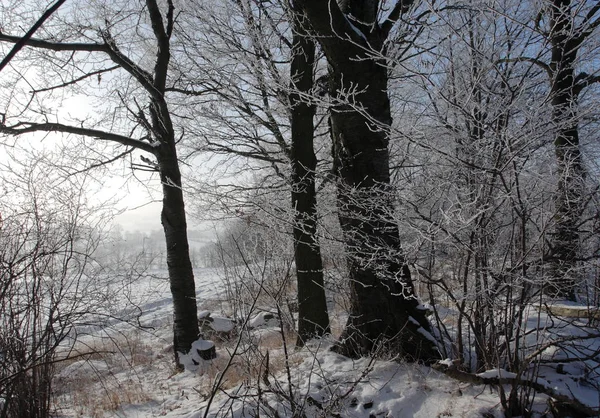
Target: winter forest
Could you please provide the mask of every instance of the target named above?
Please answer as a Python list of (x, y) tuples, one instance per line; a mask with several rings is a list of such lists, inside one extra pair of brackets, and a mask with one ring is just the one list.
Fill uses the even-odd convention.
[[(0, 15), (0, 418), (35, 417), (424, 417), (598, 417), (600, 413), (600, 1), (578, 0), (1, 0)], [(147, 192), (134, 206), (160, 202), (160, 230), (134, 230), (116, 222), (120, 203), (135, 186)], [(210, 237), (191, 225), (213, 228)], [(108, 189), (117, 181), (118, 198)]]

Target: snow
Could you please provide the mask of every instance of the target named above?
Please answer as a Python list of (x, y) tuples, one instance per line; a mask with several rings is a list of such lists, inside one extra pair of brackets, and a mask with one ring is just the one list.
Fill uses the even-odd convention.
[(234, 328), (235, 326), (234, 322), (230, 319), (221, 317), (212, 317), (213, 321), (211, 322), (210, 323), (210, 327), (215, 331), (225, 333), (231, 332)]
[(209, 350), (215, 346), (214, 342), (208, 340), (198, 339), (192, 343), (191, 350), (187, 353), (178, 353), (178, 357), (181, 364), (185, 369), (193, 372), (202, 369), (201, 365), (206, 361), (200, 356), (200, 352), (203, 352)]
[(444, 365), (448, 367), (452, 367), (453, 366), (453, 362), (450, 358), (446, 358), (446, 359), (438, 361), (438, 363)]
[(476, 374), (478, 375), (476, 376), (486, 379), (496, 378), (501, 379), (513, 379), (517, 378), (517, 374), (510, 372), (507, 371), (503, 369), (491, 369), (481, 373)]
[(105, 361), (101, 360), (79, 360), (67, 366), (59, 373), (58, 377), (63, 378), (71, 378), (69, 379), (85, 376), (92, 376), (96, 375), (98, 376), (105, 375), (109, 373), (109, 366)]
[(268, 312), (260, 312), (248, 321), (249, 328), (258, 328), (266, 326), (272, 326), (277, 325), (277, 321), (272, 313)]
[(367, 39), (363, 32), (359, 29), (352, 23), (351, 18), (349, 15), (347, 18), (346, 16), (346, 20), (353, 31), (354, 32), (361, 38), (365, 41), (367, 41)]
[[(282, 417), (293, 416), (288, 393), (293, 394), (296, 405), (307, 418), (338, 415), (345, 418), (392, 417), (459, 417), (504, 416), (496, 389), (460, 382), (426, 366), (365, 358), (352, 360), (330, 351), (333, 341), (328, 339), (310, 341), (300, 350), (293, 349), (293, 338), (288, 340), (287, 366), (290, 372), (288, 380), (285, 357), (281, 344), (281, 328), (275, 315), (262, 306), (249, 316), (248, 329), (243, 333), (235, 333), (240, 322), (227, 318), (226, 312), (217, 314), (214, 308), (221, 300), (219, 275), (216, 269), (199, 269), (196, 273), (199, 305), (203, 308), (198, 315), (216, 332), (232, 333), (230, 340), (216, 343), (217, 358), (209, 361), (202, 360), (196, 351), (214, 347), (214, 342), (201, 339), (195, 342), (190, 353), (179, 354), (186, 370), (180, 373), (174, 372), (172, 348), (172, 311), (168, 283), (138, 281), (127, 296), (134, 299), (141, 313), (137, 318), (140, 324), (155, 327), (141, 332), (126, 324), (111, 323), (104, 329), (92, 328), (85, 341), (88, 346), (94, 346), (102, 335), (111, 333), (113, 339), (124, 338), (128, 345), (119, 348), (121, 352), (102, 358), (78, 359), (57, 369), (60, 386), (58, 417), (69, 418), (78, 416), (161, 417), (181, 418), (274, 416), (274, 410)], [(540, 366), (535, 377), (520, 376), (576, 398), (584, 404), (599, 405), (598, 387), (587, 383), (597, 360), (572, 361), (577, 352), (599, 349), (599, 339), (591, 339), (567, 351), (550, 345), (541, 357), (550, 361), (564, 361), (559, 374), (552, 364)], [(524, 342), (532, 347), (546, 341), (553, 335), (584, 335), (586, 330), (569, 322), (563, 322), (542, 312), (538, 322), (537, 312), (532, 309), (529, 327), (541, 326), (545, 331), (528, 334)], [(515, 378), (516, 374), (497, 368), (478, 374), (485, 378)], [(268, 387), (259, 371), (264, 371), (267, 351), (269, 355)], [(543, 410), (547, 396), (536, 396), (538, 410)], [(107, 406), (94, 400), (101, 398), (111, 400)], [(451, 367), (454, 359), (448, 358), (440, 362)], [(236, 356), (230, 365), (230, 357), (235, 351)], [(222, 385), (214, 391), (216, 381)]]
[(214, 347), (214, 343), (212, 341), (202, 340), (198, 340), (193, 343), (192, 344), (192, 350), (205, 351), (210, 349)]
[(229, 318), (218, 316), (213, 316), (210, 311), (205, 310), (199, 312), (198, 317), (202, 326), (207, 326), (214, 331), (220, 333), (229, 333), (234, 329), (235, 325), (234, 321)]

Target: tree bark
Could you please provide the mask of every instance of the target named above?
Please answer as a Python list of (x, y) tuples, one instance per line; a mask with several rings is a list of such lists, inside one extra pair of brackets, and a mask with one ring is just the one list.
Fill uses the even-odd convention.
[(329, 332), (329, 319), (325, 293), (323, 267), (319, 242), (317, 236), (317, 205), (315, 183), (315, 173), (317, 161), (314, 151), (314, 121), (315, 107), (306, 100), (313, 86), (313, 71), (315, 59), (315, 44), (307, 35), (300, 20), (295, 18), (291, 68), (292, 90), (290, 95), (291, 109), (291, 125), (292, 205), (295, 215), (293, 231), (295, 250), (295, 258), (298, 292), (298, 331), (297, 346), (303, 346), (306, 341), (312, 338), (321, 336)]
[(339, 353), (353, 357), (381, 353), (396, 355), (409, 360), (432, 362), (440, 356), (430, 332), (430, 325), (415, 296), (412, 279), (401, 248), (398, 227), (394, 220), (393, 194), (390, 186), (388, 136), (391, 121), (390, 104), (387, 89), (388, 78), (383, 46), (386, 35), (376, 23), (377, 2), (347, 2), (346, 16), (334, 1), (305, 0), (300, 3), (324, 50), (330, 66), (330, 93), (333, 103), (330, 112), (335, 171), (338, 177), (338, 210), (345, 241), (351, 291), (351, 306), (349, 320), (336, 348)]
[(148, 11), (157, 43), (157, 50), (152, 83), (154, 90), (151, 94), (152, 99), (149, 111), (150, 115), (151, 131), (158, 146), (155, 151), (163, 190), (163, 204), (161, 219), (165, 235), (170, 286), (173, 299), (174, 320), (173, 324), (175, 361), (180, 370), (179, 353), (186, 354), (191, 350), (192, 344), (200, 335), (198, 321), (194, 275), (189, 253), (189, 246), (187, 234), (187, 226), (181, 177), (177, 155), (175, 132), (165, 95), (170, 58), (170, 39), (174, 25), (174, 6), (171, 0), (167, 1), (166, 28), (156, 0), (146, 0)]
[(577, 113), (577, 95), (575, 79), (575, 63), (581, 43), (581, 38), (573, 36), (573, 20), (570, 0), (554, 0), (550, 7), (550, 28), (551, 58), (550, 69), (552, 76), (551, 94), (553, 111), (552, 118), (556, 132), (554, 142), (558, 176), (557, 191), (555, 197), (555, 229), (552, 237), (550, 258), (551, 278), (545, 290), (552, 296), (575, 300), (577, 280), (575, 280), (579, 247), (579, 223), (583, 208), (584, 181), (585, 173), (580, 152)]
[(165, 236), (167, 253), (166, 258), (170, 283), (170, 288), (173, 300), (173, 329), (174, 335), (173, 340), (176, 363), (179, 368), (178, 353), (187, 354), (190, 350), (193, 342), (197, 340), (200, 334), (197, 316), (197, 310), (195, 284), (193, 270), (189, 254), (189, 245), (187, 235), (187, 226), (180, 170), (178, 164), (174, 140), (163, 143), (156, 152), (163, 193), (163, 205), (161, 213), (161, 221)]

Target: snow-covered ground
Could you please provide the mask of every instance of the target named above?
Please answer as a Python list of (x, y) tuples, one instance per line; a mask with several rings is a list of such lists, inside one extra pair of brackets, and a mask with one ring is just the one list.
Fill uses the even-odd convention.
[[(497, 388), (460, 382), (428, 367), (389, 360), (347, 359), (330, 351), (332, 340), (314, 341), (299, 350), (293, 349), (293, 335), (277, 324), (277, 317), (258, 308), (247, 313), (245, 330), (239, 333), (241, 325), (226, 318), (223, 281), (217, 269), (197, 269), (196, 276), (200, 316), (206, 319), (205, 328), (217, 345), (217, 359), (210, 361), (203, 361), (195, 371), (175, 372), (172, 352), (171, 309), (168, 282), (157, 277), (145, 279), (124, 287), (122, 302), (134, 303), (137, 327), (124, 323), (112, 323), (106, 328), (96, 328), (80, 338), (79, 352), (98, 352), (92, 356), (76, 357), (60, 364), (55, 385), (57, 410), (60, 417), (256, 417), (260, 416), (335, 417), (504, 417)], [(598, 386), (591, 385), (582, 375), (591, 373), (590, 364), (583, 362), (564, 362), (570, 375), (556, 373), (554, 368), (540, 369), (539, 381), (596, 407), (599, 401)], [(536, 396), (537, 410), (544, 412), (547, 396)], [(490, 371), (480, 377), (512, 377), (506, 372)], [(587, 348), (593, 352), (599, 344), (597, 339), (588, 342)], [(549, 346), (546, 358), (562, 355)], [(563, 327), (563, 333), (577, 331)], [(284, 351), (283, 339), (288, 345)]]

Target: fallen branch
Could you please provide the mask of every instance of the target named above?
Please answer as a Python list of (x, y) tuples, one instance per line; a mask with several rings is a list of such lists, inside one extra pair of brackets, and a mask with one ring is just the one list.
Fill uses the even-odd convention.
[(535, 381), (513, 377), (486, 377), (475, 374), (462, 371), (458, 369), (455, 363), (446, 361), (436, 363), (431, 366), (434, 370), (439, 371), (452, 378), (462, 382), (478, 385), (490, 385), (494, 386), (503, 385), (517, 385), (532, 388), (537, 392), (547, 395), (555, 400), (566, 404), (585, 417), (597, 417), (600, 411), (582, 403), (572, 397), (562, 394), (555, 389)]

